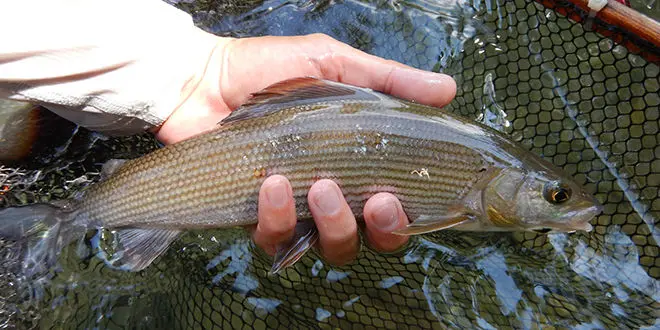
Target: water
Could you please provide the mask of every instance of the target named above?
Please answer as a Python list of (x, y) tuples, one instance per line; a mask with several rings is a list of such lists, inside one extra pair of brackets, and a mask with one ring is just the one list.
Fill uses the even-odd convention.
[[(577, 328), (652, 328), (660, 326), (660, 266), (657, 225), (660, 208), (660, 167), (658, 142), (659, 64), (647, 60), (649, 52), (635, 53), (533, 1), (256, 1), (177, 4), (192, 13), (198, 25), (221, 36), (291, 35), (323, 32), (367, 52), (427, 70), (443, 71), (454, 76), (459, 86), (457, 96), (447, 109), (476, 120), (480, 117), (507, 132), (525, 146), (560, 165), (605, 204), (604, 213), (592, 222), (596, 230), (589, 234), (475, 233), (442, 232), (414, 238), (405, 250), (389, 255), (376, 254), (365, 246), (356, 262), (345, 267), (331, 267), (312, 254), (280, 276), (267, 276), (271, 260), (256, 249), (243, 230), (189, 232), (153, 265), (137, 275), (109, 269), (95, 256), (79, 257), (92, 249), (88, 240), (67, 250), (37, 306), (19, 304), (23, 326), (78, 328), (155, 328), (188, 327), (257, 328), (445, 328), (538, 328), (547, 326)], [(39, 161), (24, 176), (42, 170), (38, 182), (9, 192), (4, 203), (24, 203), (40, 198), (63, 199), (88, 181), (65, 184), (84, 175), (93, 181), (104, 160), (139, 154), (158, 146), (146, 137), (104, 140), (79, 129), (55, 158)]]

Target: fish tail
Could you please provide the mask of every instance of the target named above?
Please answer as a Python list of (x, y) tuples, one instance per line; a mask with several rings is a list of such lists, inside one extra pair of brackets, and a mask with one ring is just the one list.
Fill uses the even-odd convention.
[(17, 258), (13, 264), (20, 268), (13, 271), (20, 276), (29, 279), (46, 272), (54, 265), (61, 250), (83, 234), (86, 230), (84, 226), (75, 225), (76, 212), (50, 204), (37, 204), (28, 206), (13, 207), (0, 210), (0, 238), (18, 243), (13, 247), (10, 254), (13, 258)]

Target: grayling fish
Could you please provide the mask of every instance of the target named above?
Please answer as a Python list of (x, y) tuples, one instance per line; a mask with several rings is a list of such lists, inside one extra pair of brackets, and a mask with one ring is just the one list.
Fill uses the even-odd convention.
[(293, 263), (312, 245), (317, 236), (306, 199), (307, 190), (317, 179), (328, 178), (338, 183), (356, 216), (360, 218), (365, 201), (376, 192), (390, 192), (399, 198), (412, 224), (396, 233), (404, 235), (417, 234), (446, 229), (481, 231), (508, 231), (531, 230), (541, 232), (591, 230), (590, 222), (602, 209), (595, 199), (551, 164), (510, 141), (499, 132), (435, 108), (404, 101), (368, 89), (309, 78), (298, 78), (275, 84), (254, 95), (250, 101), (221, 122), (215, 130), (163, 148), (135, 160), (109, 162), (105, 168), (106, 179), (90, 187), (77, 199), (56, 206), (44, 204), (0, 210), (0, 235), (29, 242), (23, 267), (27, 275), (54, 262), (59, 251), (90, 228), (106, 227), (116, 230), (121, 245), (109, 263), (135, 272), (145, 268), (168, 247), (181, 231), (188, 229), (217, 228), (256, 224), (259, 187), (267, 176), (280, 173), (291, 180), (299, 219), (296, 238), (276, 256), (274, 271)]

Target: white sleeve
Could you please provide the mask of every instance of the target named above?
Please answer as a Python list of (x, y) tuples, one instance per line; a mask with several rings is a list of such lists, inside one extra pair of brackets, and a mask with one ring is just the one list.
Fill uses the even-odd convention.
[(195, 27), (189, 15), (160, 0), (54, 0), (44, 1), (22, 0), (18, 1), (3, 1), (0, 5), (0, 97), (37, 103), (80, 125), (110, 134), (134, 133), (162, 123), (180, 104), (188, 96), (183, 94), (184, 85), (197, 83), (217, 42), (218, 38)]

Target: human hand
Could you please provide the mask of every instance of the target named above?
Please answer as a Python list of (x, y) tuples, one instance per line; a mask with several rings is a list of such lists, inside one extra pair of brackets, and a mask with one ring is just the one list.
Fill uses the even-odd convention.
[[(452, 100), (456, 91), (456, 85), (452, 78), (446, 75), (423, 71), (367, 54), (324, 35), (317, 34), (297, 37), (264, 37), (239, 39), (221, 38), (205, 69), (195, 81), (190, 83), (182, 93), (188, 97), (161, 126), (156, 136), (165, 143), (174, 143), (210, 129), (248, 99), (250, 95), (276, 82), (295, 77), (312, 76), (376, 90), (399, 97), (434, 106), (444, 106)], [(319, 244), (324, 258), (332, 264), (341, 265), (354, 259), (359, 249), (359, 240), (356, 221), (338, 186), (330, 180), (320, 180), (311, 187), (308, 196), (308, 202), (319, 232)], [(276, 245), (287, 241), (292, 237), (296, 220), (296, 212), (290, 184), (285, 177), (277, 175), (268, 178), (262, 185), (259, 197), (259, 222), (253, 230), (253, 238), (256, 244), (270, 254), (274, 254)], [(392, 194), (380, 193), (369, 199), (364, 208), (365, 232), (367, 240), (372, 247), (383, 252), (394, 251), (407, 242), (407, 237), (389, 233), (404, 227), (409, 223), (400, 203)]]

